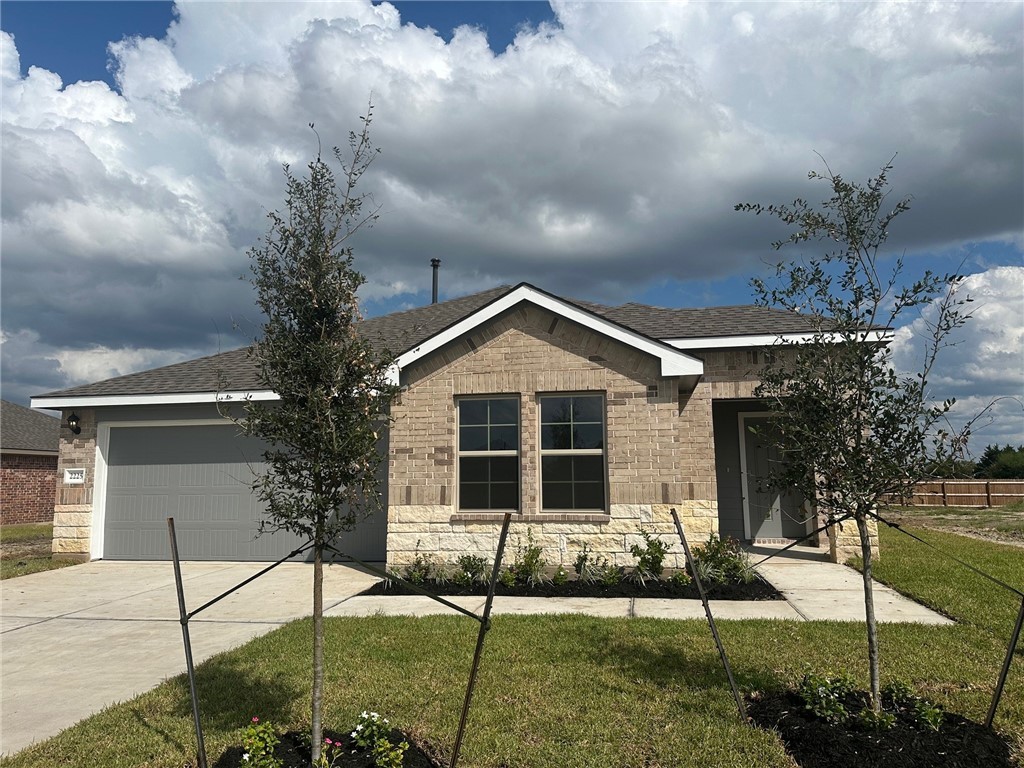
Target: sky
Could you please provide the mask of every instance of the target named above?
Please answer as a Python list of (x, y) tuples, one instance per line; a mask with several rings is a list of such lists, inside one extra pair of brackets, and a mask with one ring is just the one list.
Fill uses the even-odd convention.
[[(361, 298), (369, 316), (430, 302), (430, 259), (441, 258), (441, 298), (523, 281), (569, 298), (688, 307), (751, 303), (750, 278), (767, 275), (777, 259), (816, 255), (811, 247), (776, 254), (769, 244), (785, 234), (776, 221), (734, 212), (736, 202), (821, 201), (828, 191), (806, 175), (827, 165), (849, 179), (865, 181), (895, 154), (891, 199), (912, 195), (911, 209), (894, 223), (882, 267), (902, 256), (908, 281), (927, 269), (966, 273), (975, 315), (932, 377), (936, 398), (956, 397), (961, 421), (998, 397), (993, 417), (980, 425), (972, 444), (1023, 442), (1024, 380), (1024, 3), (1001, 3), (378, 2), (0, 2), (1, 137), (0, 393), (22, 404), (32, 395), (240, 347), (259, 332), (246, 252), (266, 232), (266, 213), (283, 205), (283, 162), (302, 168), (317, 152), (311, 121), (326, 145), (343, 144), (373, 101), (372, 139), (382, 152), (363, 181), (382, 217), (355, 239), (356, 266), (368, 277)], [(897, 331), (894, 359), (907, 371), (916, 366), (925, 319), (909, 317)]]

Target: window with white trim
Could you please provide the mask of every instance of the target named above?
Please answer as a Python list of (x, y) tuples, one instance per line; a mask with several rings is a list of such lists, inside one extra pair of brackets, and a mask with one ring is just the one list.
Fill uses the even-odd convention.
[(606, 511), (605, 436), (605, 404), (603, 395), (553, 395), (540, 397), (541, 425), (541, 506), (544, 511), (573, 510)]
[(462, 398), (457, 401), (458, 421), (458, 505), (460, 510), (489, 510), (518, 511), (520, 487), (519, 444), (519, 422), (520, 400), (516, 397), (497, 398)]

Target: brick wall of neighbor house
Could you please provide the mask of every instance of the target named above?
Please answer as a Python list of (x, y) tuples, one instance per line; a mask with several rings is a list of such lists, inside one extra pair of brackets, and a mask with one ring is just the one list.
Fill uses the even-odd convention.
[[(594, 552), (622, 565), (634, 563), (628, 552), (642, 525), (675, 543), (665, 565), (681, 564), (681, 548), (675, 537), (669, 510), (675, 507), (694, 540), (718, 529), (709, 385), (702, 383), (692, 395), (680, 397), (677, 380), (660, 378), (658, 360), (535, 307), (520, 307), (402, 372), (406, 389), (393, 406), (392, 449), (389, 471), (388, 565), (401, 565), (414, 559), (417, 548), (451, 562), (463, 553), (493, 558), (500, 526), (500, 514), (458, 513), (455, 504), (457, 454), (455, 399), (464, 395), (518, 395), (520, 399), (521, 515), (517, 515), (510, 535), (508, 560), (529, 529), (550, 564), (571, 564), (585, 541)], [(602, 392), (606, 399), (608, 507), (606, 514), (544, 514), (539, 508), (539, 394)]]
[[(65, 425), (67, 413), (63, 415), (60, 438), (57, 491), (54, 509), (54, 522), (52, 552), (55, 557), (83, 560), (88, 560), (90, 556), (93, 491), (95, 475), (96, 438), (97, 434), (95, 410), (78, 410), (81, 432), (75, 436)], [(64, 484), (64, 470), (73, 468), (85, 469), (85, 483), (78, 485)]]
[(31, 523), (52, 523), (54, 512), (54, 492), (57, 475), (57, 456), (51, 455), (2, 454), (0, 458), (0, 525)]

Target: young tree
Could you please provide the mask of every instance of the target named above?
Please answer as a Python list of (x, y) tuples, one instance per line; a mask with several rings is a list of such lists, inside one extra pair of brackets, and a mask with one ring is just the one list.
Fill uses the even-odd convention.
[[(350, 133), (348, 157), (334, 147), (330, 164), (318, 154), (301, 177), (284, 166), (286, 186), (285, 212), (270, 212), (268, 233), (249, 252), (258, 305), (265, 317), (261, 336), (251, 346), (250, 357), (257, 365), (262, 383), (280, 397), (276, 402), (247, 401), (245, 419), (239, 422), (246, 433), (263, 439), (271, 446), (264, 454), (269, 469), (254, 480), (254, 489), (267, 508), (262, 529), (292, 531), (313, 541), (313, 621), (312, 746), (314, 759), (318, 759), (322, 743), (323, 631), (323, 564), (325, 545), (381, 506), (375, 473), (383, 457), (376, 450), (395, 388), (388, 380), (393, 357), (374, 348), (357, 330), (360, 314), (356, 292), (365, 279), (354, 267), (349, 239), (356, 231), (377, 219), (377, 208), (367, 211), (368, 196), (356, 193), (357, 184), (378, 153), (370, 141), (371, 112), (369, 108), (359, 131)], [(331, 167), (334, 163), (341, 168), (340, 183)]]
[[(864, 185), (849, 182), (825, 166), (825, 173), (810, 172), (809, 179), (829, 185), (832, 195), (815, 207), (802, 199), (784, 205), (738, 204), (736, 210), (774, 216), (796, 230), (789, 238), (773, 243), (774, 250), (815, 242), (827, 244), (823, 255), (778, 263), (772, 279), (751, 281), (759, 304), (801, 313), (814, 328), (807, 342), (773, 347), (756, 392), (772, 414), (773, 435), (784, 458), (766, 481), (774, 487), (794, 489), (813, 501), (827, 521), (853, 520), (856, 524), (862, 555), (871, 701), (876, 712), (880, 706), (879, 655), (872, 589), (871, 521), (883, 496), (909, 497), (914, 483), (929, 476), (929, 468), (962, 451), (967, 429), (956, 435), (942, 429), (953, 400), (934, 402), (928, 379), (942, 348), (951, 342), (950, 334), (968, 320), (967, 298), (956, 294), (960, 276), (926, 273), (908, 284), (902, 281), (903, 260), (896, 258), (888, 270), (881, 260), (892, 222), (909, 209), (909, 198), (899, 200), (890, 208), (886, 201), (891, 161)], [(920, 366), (913, 375), (902, 375), (893, 367), (886, 331), (906, 322), (910, 313), (920, 313), (928, 321), (928, 336), (922, 342)]]

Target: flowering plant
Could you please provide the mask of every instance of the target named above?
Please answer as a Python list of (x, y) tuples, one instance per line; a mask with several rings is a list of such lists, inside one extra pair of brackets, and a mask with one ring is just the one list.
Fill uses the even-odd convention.
[(409, 745), (405, 740), (395, 745), (390, 739), (389, 721), (375, 712), (362, 711), (357, 727), (351, 733), (352, 738), (358, 747), (371, 755), (377, 768), (401, 768), (405, 752), (408, 750)]
[(243, 760), (245, 764), (254, 768), (282, 768), (283, 764), (274, 754), (275, 747), (279, 744), (279, 739), (272, 725), (268, 722), (261, 723), (258, 717), (254, 716), (242, 735), (243, 755)]
[(342, 757), (342, 742), (339, 740), (334, 740), (325, 736), (319, 758), (312, 764), (312, 768), (334, 768), (339, 765)]

